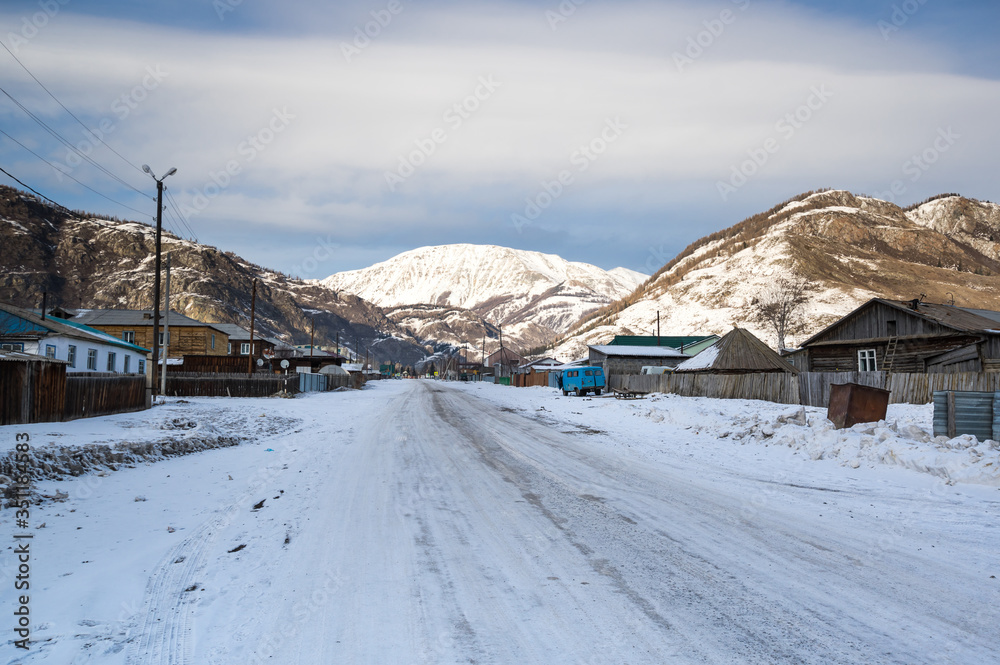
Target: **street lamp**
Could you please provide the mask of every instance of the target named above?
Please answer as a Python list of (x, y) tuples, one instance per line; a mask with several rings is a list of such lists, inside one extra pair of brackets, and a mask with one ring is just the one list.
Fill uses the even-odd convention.
[(152, 362), (153, 366), (152, 383), (152, 394), (157, 395), (159, 352), (159, 317), (160, 295), (161, 245), (162, 221), (162, 205), (163, 179), (177, 172), (177, 168), (172, 168), (161, 178), (157, 178), (149, 166), (144, 164), (142, 167), (143, 171), (150, 175), (157, 183), (157, 204), (154, 277), (154, 305), (153, 310), (154, 316), (153, 353)]

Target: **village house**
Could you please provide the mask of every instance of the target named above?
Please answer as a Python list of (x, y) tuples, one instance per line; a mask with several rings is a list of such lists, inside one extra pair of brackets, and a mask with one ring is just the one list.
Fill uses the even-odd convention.
[[(164, 316), (160, 318), (159, 340), (161, 352), (167, 340), (167, 358), (181, 358), (185, 355), (228, 355), (228, 334), (216, 325), (201, 322), (171, 311), (169, 322), (169, 338), (164, 340)], [(102, 331), (121, 340), (148, 348), (153, 347), (153, 310), (90, 310), (80, 310), (68, 321), (83, 324)]]
[(673, 348), (665, 346), (605, 345), (590, 345), (589, 350), (589, 361), (590, 365), (602, 367), (606, 376), (632, 374), (636, 375), (640, 374), (644, 366), (669, 367), (675, 367), (690, 356)]
[(0, 350), (26, 353), (66, 361), (66, 372), (109, 372), (129, 374), (145, 374), (148, 349), (75, 321), (62, 319), (0, 303)]
[(615, 336), (609, 345), (614, 346), (646, 346), (667, 347), (675, 349), (687, 355), (692, 356), (711, 346), (720, 339), (718, 335), (712, 334), (699, 336), (660, 336), (656, 335), (638, 336), (629, 336), (621, 335)]
[(529, 362), (527, 359), (508, 348), (501, 348), (488, 356), (486, 363), (487, 371), (492, 368), (496, 377), (508, 377), (515, 373), (518, 367)]
[(253, 353), (251, 353), (250, 331), (236, 324), (222, 323), (210, 323), (211, 326), (228, 334), (227, 355), (236, 356), (243, 356), (252, 355), (256, 357), (274, 357), (276, 346), (283, 344), (278, 340), (268, 337), (262, 337), (259, 331), (255, 331), (253, 343)]
[(1000, 371), (1000, 312), (922, 302), (918, 298), (911, 301), (898, 301), (876, 298), (869, 301), (802, 343), (801, 349), (789, 358), (801, 369), (809, 371), (889, 371), (907, 373), (935, 373)]

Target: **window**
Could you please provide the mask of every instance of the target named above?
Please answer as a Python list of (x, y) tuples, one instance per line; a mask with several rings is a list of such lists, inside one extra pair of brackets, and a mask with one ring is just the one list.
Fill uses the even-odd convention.
[(107, 367), (107, 372), (114, 372), (116, 364), (116, 353), (112, 352), (108, 352)]
[[(161, 347), (165, 344), (164, 339), (164, 333), (160, 331), (159, 336), (159, 343)], [(169, 345), (171, 339), (168, 332), (166, 339), (166, 344)]]
[(24, 346), (23, 343), (4, 343), (0, 345), (0, 350), (9, 351), (23, 351)]
[(45, 348), (45, 357), (52, 359), (56, 359), (56, 349), (55, 345), (47, 344)]
[(877, 371), (876, 351), (873, 349), (858, 350), (858, 363), (859, 371)]
[(227, 344), (227, 355), (232, 355), (232, 343), (230, 342), (228, 343)]
[(250, 355), (250, 342), (245, 342), (240, 344), (240, 355)]
[(133, 344), (135, 343), (135, 331), (124, 331), (122, 335), (123, 341)]
[(210, 347), (213, 351), (216, 347), (216, 338), (215, 334), (211, 334), (210, 339)]
[(594, 374), (595, 373), (591, 370), (585, 370), (585, 376), (593, 376)]
[(127, 374), (130, 372), (130, 362), (131, 358), (127, 353), (123, 359), (123, 372)]
[(138, 364), (138, 373), (141, 374), (145, 374), (146, 370), (145, 369), (145, 360), (143, 359), (139, 359)]
[(76, 365), (76, 345), (69, 345), (68, 350), (67, 359), (70, 367), (75, 369)]
[(897, 324), (895, 320), (889, 320), (886, 322), (887, 328), (887, 336), (893, 337), (897, 335)]
[(87, 369), (93, 371), (97, 371), (97, 349), (88, 349), (87, 365)]

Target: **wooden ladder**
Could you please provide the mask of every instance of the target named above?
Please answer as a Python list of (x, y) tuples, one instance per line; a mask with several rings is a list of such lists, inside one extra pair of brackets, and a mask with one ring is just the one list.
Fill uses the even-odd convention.
[(898, 336), (893, 336), (889, 338), (884, 358), (883, 371), (885, 372), (884, 383), (885, 388), (888, 389), (890, 384), (890, 377), (892, 370), (898, 342)]

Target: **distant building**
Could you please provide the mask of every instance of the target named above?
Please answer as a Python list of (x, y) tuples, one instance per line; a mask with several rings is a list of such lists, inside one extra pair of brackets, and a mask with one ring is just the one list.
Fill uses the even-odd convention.
[(274, 355), (276, 347), (282, 343), (277, 339), (261, 336), (260, 331), (255, 331), (253, 343), (253, 349), (251, 354), (250, 331), (236, 324), (224, 323), (210, 323), (211, 326), (228, 334), (227, 355), (236, 356), (243, 356), (252, 355), (256, 357), (269, 357)]
[(0, 303), (0, 350), (26, 353), (66, 361), (66, 372), (108, 372), (130, 374), (145, 374), (148, 349), (115, 337), (100, 330), (71, 320), (50, 317), (46, 315)]
[(498, 377), (508, 377), (515, 373), (518, 367), (529, 362), (527, 359), (508, 348), (502, 348), (489, 355), (485, 364), (489, 368), (493, 368), (494, 375)]

